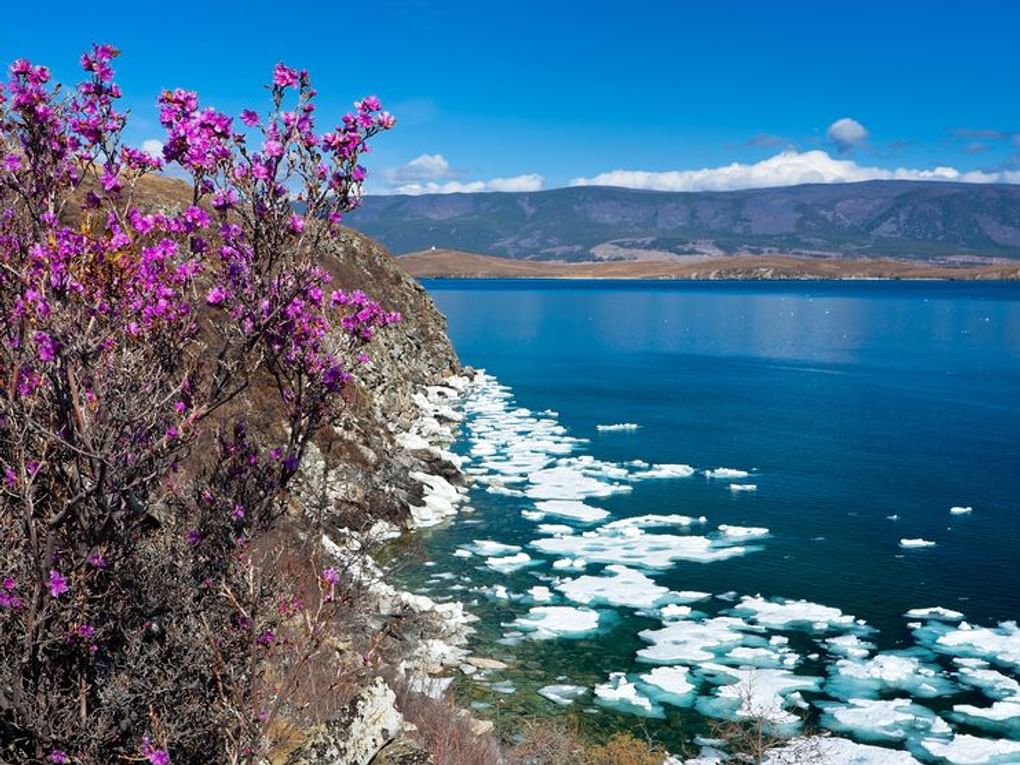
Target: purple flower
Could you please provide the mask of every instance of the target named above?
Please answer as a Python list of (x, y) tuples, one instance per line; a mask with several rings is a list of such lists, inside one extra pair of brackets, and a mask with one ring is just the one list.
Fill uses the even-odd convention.
[(51, 596), (55, 598), (67, 592), (69, 588), (65, 577), (60, 572), (55, 569), (51, 569), (49, 573), (49, 587)]
[(283, 464), (285, 468), (288, 472), (296, 472), (299, 462), (297, 455), (291, 454), (284, 459)]
[(88, 563), (98, 569), (104, 569), (107, 567), (108, 563), (103, 555), (100, 551), (95, 551), (90, 553), (87, 559)]
[(208, 305), (215, 306), (222, 304), (227, 297), (227, 291), (219, 286), (215, 286), (207, 292), (206, 301)]
[(70, 758), (64, 751), (54, 748), (48, 756), (49, 762), (58, 765), (62, 765), (70, 763)]
[(198, 545), (202, 539), (202, 535), (200, 531), (196, 529), (193, 529), (188, 531), (186, 535), (186, 539), (188, 543), (194, 546)]
[(150, 765), (169, 765), (170, 761), (170, 757), (165, 750), (153, 747), (148, 737), (143, 738), (142, 751), (143, 756), (146, 757)]
[(250, 109), (244, 109), (241, 113), (241, 119), (243, 123), (249, 127), (253, 127), (257, 125), (259, 121), (258, 113)]
[(57, 344), (55, 340), (45, 332), (38, 331), (34, 334), (33, 339), (36, 344), (40, 360), (44, 362), (51, 362), (55, 359), (57, 351)]
[(4, 169), (12, 173), (20, 169), (21, 165), (21, 160), (19, 156), (15, 154), (7, 154), (4, 158), (3, 165)]
[(274, 85), (282, 87), (295, 87), (298, 83), (298, 75), (297, 71), (281, 63), (279, 63), (274, 67), (273, 80)]
[(236, 503), (231, 514), (235, 520), (242, 520), (245, 516), (245, 509), (243, 505)]
[(334, 586), (338, 579), (338, 574), (334, 567), (330, 567), (323, 570), (321, 575), (323, 580), (327, 583)]

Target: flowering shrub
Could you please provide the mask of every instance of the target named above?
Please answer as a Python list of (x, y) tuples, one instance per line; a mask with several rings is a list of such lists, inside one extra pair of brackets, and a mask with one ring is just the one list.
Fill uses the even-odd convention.
[[(266, 537), (286, 509), (287, 490), (316, 431), (339, 415), (352, 371), (365, 357), (362, 348), (379, 329), (400, 319), (363, 294), (336, 289), (314, 256), (358, 199), (366, 170), (358, 163), (372, 137), (395, 123), (375, 97), (365, 98), (332, 132), (316, 133), (314, 92), (307, 73), (278, 64), (273, 71), (269, 112), (243, 111), (239, 120), (200, 105), (195, 92), (168, 90), (159, 97), (160, 120), (167, 133), (160, 158), (125, 145), (112, 62), (119, 52), (99, 44), (80, 58), (87, 79), (67, 94), (51, 83), (48, 68), (18, 59), (0, 96), (0, 706), (0, 760), (39, 763), (115, 763), (255, 762), (265, 755), (268, 726), (280, 707), (281, 677), (269, 660), (297, 635), (313, 636), (338, 605), (334, 568), (314, 577), (319, 585), (303, 595), (274, 591), (258, 565)], [(139, 203), (146, 177), (171, 164), (191, 179), (191, 198), (186, 205), (156, 210)], [(279, 420), (275, 427), (244, 421), (239, 403), (255, 385), (276, 391)]]

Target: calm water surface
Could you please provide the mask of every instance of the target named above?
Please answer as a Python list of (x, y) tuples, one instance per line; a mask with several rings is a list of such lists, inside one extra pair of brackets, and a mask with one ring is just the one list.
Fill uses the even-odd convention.
[[(874, 639), (882, 650), (913, 644), (902, 613), (909, 608), (938, 605), (962, 611), (973, 624), (991, 624), (1020, 617), (1020, 285), (1005, 283), (896, 283), (888, 282), (692, 283), (434, 280), (424, 283), (449, 321), (449, 333), (463, 362), (484, 369), (512, 388), (518, 404), (534, 410), (553, 409), (570, 434), (591, 439), (585, 450), (603, 460), (754, 468), (757, 492), (737, 495), (704, 478), (640, 482), (631, 493), (593, 501), (619, 518), (644, 513), (706, 515), (712, 522), (767, 527), (772, 533), (760, 552), (710, 564), (681, 562), (652, 578), (670, 588), (809, 599), (853, 613), (881, 631)], [(471, 686), (464, 693), (500, 707), (555, 712), (532, 691), (562, 676), (581, 685), (602, 682), (610, 670), (636, 671), (637, 630), (660, 625), (623, 609), (613, 630), (582, 641), (529, 641), (510, 647), (492, 643), (527, 606), (479, 599), (480, 650), (514, 659), (516, 694), (492, 694)], [(457, 545), (477, 537), (524, 544), (535, 537), (531, 523), (520, 518), (521, 501), (473, 490), (474, 515), (424, 535), (434, 567), (409, 572), (419, 582), (440, 570), (521, 591), (538, 583), (533, 569), (502, 575), (450, 555)], [(667, 743), (682, 739), (699, 726), (692, 712), (671, 710), (667, 721), (649, 723)], [(625, 715), (589, 709), (586, 717), (608, 727), (632, 725)], [(905, 552), (897, 543), (906, 536), (936, 541), (932, 548)], [(596, 424), (638, 422), (635, 432), (599, 432)], [(950, 516), (953, 505), (973, 505), (970, 516)], [(433, 595), (443, 594), (443, 583), (434, 579), (425, 585)]]

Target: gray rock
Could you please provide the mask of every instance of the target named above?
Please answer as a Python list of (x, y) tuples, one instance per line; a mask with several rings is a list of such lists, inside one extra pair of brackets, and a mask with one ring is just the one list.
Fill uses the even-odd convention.
[(403, 717), (395, 705), (395, 694), (381, 678), (376, 678), (374, 683), (361, 692), (337, 717), (313, 729), (304, 743), (288, 757), (285, 765), (366, 765), (373, 762), (380, 750), (396, 738), (403, 726)]

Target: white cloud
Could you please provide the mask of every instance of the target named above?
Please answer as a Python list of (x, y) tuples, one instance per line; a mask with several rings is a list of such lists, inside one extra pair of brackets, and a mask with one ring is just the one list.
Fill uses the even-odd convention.
[(485, 181), (468, 181), (464, 182), (452, 180), (443, 182), (433, 181), (402, 184), (391, 189), (389, 193), (415, 195), (437, 193), (441, 194), (456, 193), (469, 193), (489, 191), (538, 191), (542, 189), (544, 180), (542, 176), (537, 174), (523, 174), (517, 176), (501, 178), (495, 178)]
[(840, 152), (845, 152), (864, 142), (868, 136), (868, 131), (860, 122), (848, 117), (844, 117), (835, 121), (828, 127), (827, 135)]
[(982, 183), (1020, 183), (1020, 171), (985, 172), (981, 171), (961, 171), (951, 167), (942, 166), (929, 169), (898, 168), (892, 169), (860, 165), (853, 160), (835, 159), (822, 150), (803, 151), (787, 150), (767, 159), (751, 164), (737, 163), (711, 168), (659, 172), (628, 170), (615, 170), (602, 173), (590, 178), (577, 178), (570, 181), (570, 186), (591, 185), (616, 186), (639, 189), (674, 191), (730, 190), (787, 186), (812, 183), (834, 183), (889, 179), (951, 181)]
[(391, 169), (385, 172), (386, 178), (395, 183), (403, 183), (421, 181), (437, 180), (448, 176), (450, 172), (450, 165), (442, 154), (423, 154), (397, 168)]
[(163, 143), (157, 139), (148, 139), (142, 142), (141, 150), (153, 157), (162, 158)]

